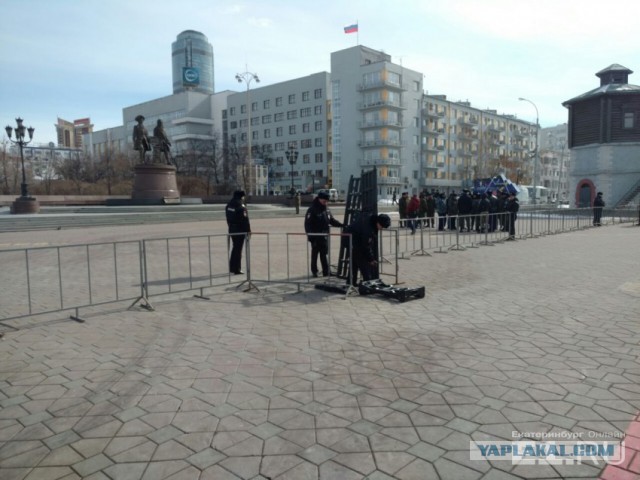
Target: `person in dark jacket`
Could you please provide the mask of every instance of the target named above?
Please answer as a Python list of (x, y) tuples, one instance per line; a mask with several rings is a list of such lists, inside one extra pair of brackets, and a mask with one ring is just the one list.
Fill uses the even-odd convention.
[(448, 222), (448, 226), (449, 230), (456, 230), (456, 221), (458, 214), (458, 198), (456, 193), (452, 192), (449, 196), (446, 202), (447, 208)]
[(327, 256), (329, 246), (328, 239), (328, 235), (330, 231), (330, 226), (341, 227), (344, 225), (336, 220), (331, 213), (327, 206), (329, 199), (329, 194), (322, 190), (313, 201), (311, 205), (306, 212), (304, 225), (305, 231), (308, 235), (308, 239), (312, 246), (311, 253), (311, 272), (314, 277), (318, 277), (318, 270), (317, 261), (319, 256), (322, 269), (322, 276), (329, 276), (330, 272)]
[(508, 240), (515, 240), (515, 223), (517, 218), (517, 214), (519, 210), (519, 204), (515, 194), (510, 192), (508, 198), (505, 208), (507, 215), (507, 219), (509, 235)]
[(408, 192), (402, 192), (400, 199), (398, 201), (398, 208), (400, 219), (400, 224), (399, 222), (400, 227), (405, 226), (405, 220), (407, 217), (407, 209), (409, 201)]
[(436, 208), (436, 201), (432, 193), (428, 193), (426, 196), (426, 217), (427, 215), (426, 223), (427, 227), (433, 228), (435, 225), (435, 220), (434, 220)]
[(445, 229), (446, 223), (447, 210), (446, 201), (445, 202), (446, 197), (444, 193), (440, 194), (437, 194), (436, 199), (436, 208), (438, 215), (438, 231), (442, 231)]
[(245, 273), (241, 269), (242, 251), (245, 240), (249, 235), (251, 231), (247, 208), (244, 203), (245, 191), (238, 190), (234, 192), (233, 196), (225, 208), (228, 231), (233, 245), (229, 262), (229, 269), (232, 274), (241, 274)]
[(360, 271), (363, 281), (372, 280), (376, 275), (377, 259), (378, 231), (388, 228), (391, 224), (390, 216), (384, 214), (361, 214), (352, 224), (345, 228), (345, 233), (351, 234), (351, 261), (352, 265), (351, 276), (352, 285), (357, 285), (358, 271)]
[(465, 189), (462, 193), (458, 200), (458, 208), (459, 220), (458, 220), (460, 231), (462, 232), (466, 230), (468, 233), (471, 229), (471, 217), (473, 205), (471, 196), (469, 194), (469, 190)]
[(603, 192), (598, 192), (593, 204), (593, 226), (601, 226), (601, 220), (603, 208), (605, 205), (603, 198)]

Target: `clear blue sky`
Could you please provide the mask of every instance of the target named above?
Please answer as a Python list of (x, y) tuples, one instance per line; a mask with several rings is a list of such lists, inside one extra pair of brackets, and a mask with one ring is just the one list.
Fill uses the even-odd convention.
[[(25, 0), (21, 2), (2, 0), (0, 36), (0, 125), (13, 124), (18, 114), (36, 128), (35, 143), (54, 141), (56, 116), (69, 120), (90, 117), (97, 130), (122, 124), (122, 108), (172, 94), (171, 44), (179, 33), (190, 28), (204, 33), (214, 47), (216, 90), (239, 89), (233, 75), (246, 69), (259, 74), (263, 86), (330, 69), (330, 52), (360, 44), (387, 52), (395, 62), (425, 74), (424, 87), (431, 94), (446, 94), (449, 100), (467, 100), (477, 108), (490, 108), (534, 122), (535, 110), (529, 103), (517, 101), (524, 96), (537, 104), (542, 127), (567, 122), (567, 113), (561, 102), (599, 86), (596, 72), (616, 62), (638, 72), (630, 77), (630, 83), (640, 84), (640, 52), (637, 27), (640, 23), (640, 0), (623, 0), (607, 3), (583, 0), (399, 0), (395, 2), (372, 0), (326, 0), (322, 3), (303, 0), (258, 0), (236, 1), (188, 0), (178, 1), (152, 0)], [(359, 22), (359, 34), (343, 34), (343, 26)]]

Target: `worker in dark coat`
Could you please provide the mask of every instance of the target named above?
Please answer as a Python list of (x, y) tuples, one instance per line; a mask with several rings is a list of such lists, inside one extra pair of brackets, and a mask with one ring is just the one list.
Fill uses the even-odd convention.
[(345, 233), (351, 234), (351, 243), (352, 247), (351, 256), (351, 275), (352, 285), (357, 285), (358, 271), (361, 273), (363, 281), (367, 281), (377, 277), (377, 257), (378, 232), (383, 229), (388, 228), (392, 224), (389, 216), (385, 214), (362, 214), (350, 225), (345, 229)]
[(601, 222), (602, 212), (605, 205), (603, 198), (603, 192), (598, 192), (593, 204), (593, 226), (601, 226)]
[(244, 203), (245, 191), (238, 190), (234, 192), (233, 196), (225, 208), (228, 231), (233, 245), (230, 257), (229, 266), (230, 273), (235, 274), (241, 274), (245, 273), (241, 269), (242, 251), (245, 240), (249, 235), (251, 231), (247, 208)]
[(329, 194), (322, 190), (313, 201), (306, 213), (304, 225), (305, 231), (308, 235), (308, 239), (312, 246), (311, 253), (311, 272), (314, 277), (318, 277), (318, 270), (317, 261), (319, 256), (321, 264), (323, 276), (329, 276), (330, 272), (327, 256), (329, 248), (328, 235), (330, 231), (330, 226), (341, 227), (344, 225), (335, 219), (327, 206), (329, 199)]
[(517, 214), (519, 210), (519, 203), (514, 193), (509, 192), (507, 201), (505, 207), (507, 214), (507, 219), (509, 235), (508, 240), (515, 240), (515, 223), (517, 218)]

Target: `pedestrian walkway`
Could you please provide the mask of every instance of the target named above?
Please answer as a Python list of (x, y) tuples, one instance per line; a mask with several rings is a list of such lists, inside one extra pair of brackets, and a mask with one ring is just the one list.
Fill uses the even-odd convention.
[[(640, 278), (638, 246), (639, 227), (624, 224), (427, 257), (414, 257), (401, 261), (401, 278), (409, 285), (427, 285), (427, 297), (401, 304), (381, 297), (343, 297), (318, 290), (298, 291), (287, 285), (267, 285), (258, 293), (244, 293), (230, 285), (212, 290), (210, 302), (189, 297), (153, 303), (157, 310), (108, 311), (88, 317), (84, 325), (70, 321), (28, 322), (18, 331), (7, 331), (0, 345), (0, 478), (5, 479), (170, 479), (177, 480), (276, 479), (280, 480), (423, 479), (599, 478), (604, 466), (588, 462), (577, 465), (513, 465), (508, 461), (470, 460), (470, 441), (515, 441), (517, 436), (566, 432), (615, 439), (628, 432), (626, 464), (605, 470), (603, 478), (635, 478), (640, 472), (640, 430), (633, 421), (640, 412)], [(219, 230), (201, 223), (165, 227), (184, 233), (186, 228)], [(104, 236), (133, 236), (132, 226), (126, 230), (102, 229)], [(76, 243), (98, 237), (101, 229), (86, 229)], [(14, 234), (2, 238), (7, 243), (38, 241)], [(280, 227), (301, 219), (267, 220)], [(53, 232), (63, 241), (65, 232)]]

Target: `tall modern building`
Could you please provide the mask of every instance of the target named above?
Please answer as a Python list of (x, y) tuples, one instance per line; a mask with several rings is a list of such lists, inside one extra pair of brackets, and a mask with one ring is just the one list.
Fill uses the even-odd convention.
[(214, 94), (214, 63), (213, 48), (204, 34), (191, 30), (186, 30), (179, 34), (176, 40), (172, 45), (172, 68), (173, 90), (174, 95), (186, 91), (193, 91), (208, 94)]
[(93, 130), (93, 126), (89, 118), (79, 119), (75, 120), (72, 122), (59, 118), (58, 118), (55, 126), (57, 134), (58, 146), (61, 147), (80, 149), (83, 147), (83, 135), (91, 133)]
[(417, 183), (420, 160), (420, 122), (422, 99), (422, 74), (393, 63), (389, 54), (362, 46), (357, 46), (331, 53), (332, 146), (333, 150), (332, 163), (333, 187), (341, 191), (346, 191), (350, 176), (359, 177), (362, 169), (377, 168), (378, 194), (380, 198), (390, 198), (394, 191), (408, 189), (412, 183)]

